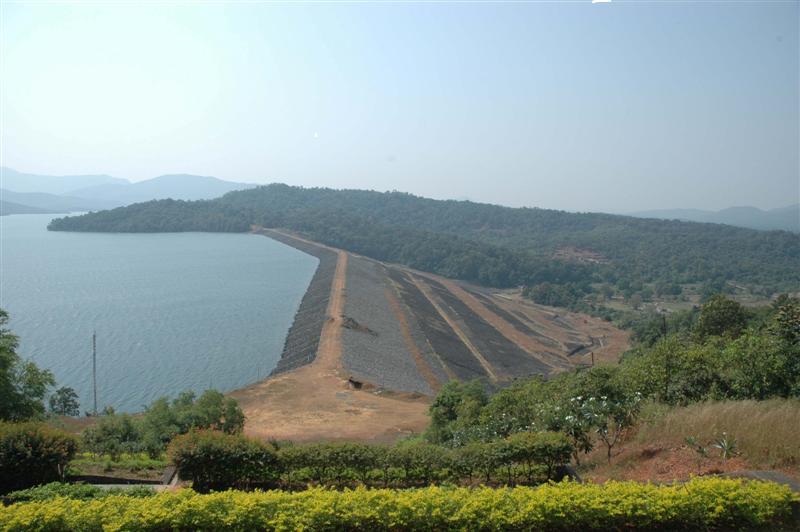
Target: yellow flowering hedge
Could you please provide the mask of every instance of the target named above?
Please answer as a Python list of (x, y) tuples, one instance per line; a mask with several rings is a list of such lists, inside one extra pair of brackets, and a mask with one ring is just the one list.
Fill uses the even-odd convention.
[(672, 486), (619, 482), (596, 485), (565, 482), (532, 488), (520, 487), (503, 489), (430, 487), (410, 490), (364, 489), (337, 491), (318, 488), (294, 493), (280, 491), (262, 492), (227, 491), (203, 495), (187, 490), (142, 499), (120, 495), (86, 501), (58, 498), (47, 501), (20, 503), (0, 509), (0, 530), (243, 530), (549, 530), (754, 530), (768, 527), (772, 530), (796, 530), (798, 523), (791, 510), (797, 499), (788, 488), (772, 483), (726, 479), (696, 479), (684, 484)]

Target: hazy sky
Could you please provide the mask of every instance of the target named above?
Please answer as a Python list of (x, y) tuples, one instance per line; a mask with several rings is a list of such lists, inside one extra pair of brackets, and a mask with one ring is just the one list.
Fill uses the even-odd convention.
[(46, 174), (105, 173), (138, 180), (166, 173), (193, 173), (249, 182), (283, 182), (300, 185), (403, 190), (427, 196), (565, 209), (621, 212), (670, 207), (721, 208), (733, 205), (781, 206), (800, 201), (799, 2), (737, 2), (489, 3), (359, 3), (315, 4), (261, 3), (116, 5), (108, 3), (9, 4), (3, 0), (0, 33), (2, 48), (2, 164), (21, 171)]

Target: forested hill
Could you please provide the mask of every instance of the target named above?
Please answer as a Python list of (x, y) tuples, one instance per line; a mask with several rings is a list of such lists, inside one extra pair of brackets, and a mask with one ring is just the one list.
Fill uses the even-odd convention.
[(622, 288), (643, 283), (657, 283), (664, 286), (692, 283), (723, 284), (728, 281), (749, 285), (762, 293), (800, 289), (800, 236), (783, 231), (763, 232), (722, 225), (634, 218), (607, 214), (575, 213), (533, 208), (512, 208), (462, 201), (432, 200), (398, 192), (384, 193), (354, 190), (308, 189), (277, 184), (229, 193), (215, 200), (193, 202), (162, 200), (52, 221), (51, 230), (118, 232), (211, 231), (247, 231), (252, 224), (298, 231), (317, 241), (375, 258), (497, 287), (545, 283), (585, 285), (591, 282), (603, 282)]

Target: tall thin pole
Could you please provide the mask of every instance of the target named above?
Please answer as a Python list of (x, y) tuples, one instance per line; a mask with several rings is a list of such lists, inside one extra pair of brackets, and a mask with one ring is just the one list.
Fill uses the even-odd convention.
[(96, 372), (96, 331), (93, 331), (92, 344), (92, 365), (93, 373), (92, 371), (93, 389), (93, 412), (96, 417), (97, 413), (97, 395)]

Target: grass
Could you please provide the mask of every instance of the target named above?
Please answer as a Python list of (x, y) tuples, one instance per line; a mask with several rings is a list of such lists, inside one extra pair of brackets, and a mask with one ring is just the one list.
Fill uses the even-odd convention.
[(144, 453), (124, 453), (115, 461), (108, 455), (98, 455), (91, 453), (80, 453), (69, 463), (69, 473), (74, 474), (123, 474), (143, 478), (159, 478), (168, 463), (165, 456), (154, 460)]
[[(725, 434), (730, 438), (735, 439), (737, 452), (752, 466), (771, 468), (795, 468), (800, 466), (800, 399), (774, 399), (765, 401), (748, 400), (698, 403), (690, 406), (665, 409), (654, 408), (646, 411), (636, 437), (638, 443), (653, 442), (677, 446), (686, 445), (686, 437), (695, 438), (700, 445), (709, 446)], [(720, 452), (716, 449), (708, 452)]]

